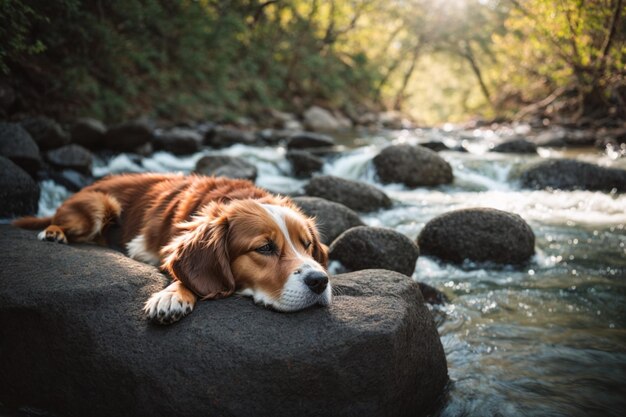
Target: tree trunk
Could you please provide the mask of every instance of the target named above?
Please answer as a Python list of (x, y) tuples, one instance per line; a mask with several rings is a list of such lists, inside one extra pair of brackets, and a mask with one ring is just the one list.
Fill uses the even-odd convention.
[(411, 63), (404, 75), (403, 78), (402, 84), (396, 95), (393, 108), (398, 111), (402, 110), (402, 107), (407, 94), (405, 92), (408, 85), (411, 77), (415, 69), (419, 54), (422, 44), (420, 39), (418, 39), (417, 43), (412, 52)]

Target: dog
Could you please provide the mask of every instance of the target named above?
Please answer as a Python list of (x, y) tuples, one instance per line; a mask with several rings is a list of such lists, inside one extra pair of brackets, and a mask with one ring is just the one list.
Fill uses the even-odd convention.
[(143, 308), (149, 319), (165, 325), (174, 322), (192, 312), (197, 299), (220, 299), (236, 293), (253, 298), (255, 302), (281, 312), (298, 311), (317, 304), (325, 306), (331, 303), (331, 287), (327, 274), (328, 249), (321, 241), (314, 219), (308, 217), (288, 198), (274, 195), (255, 186), (250, 181), (195, 175), (145, 173), (118, 175), (107, 177), (83, 189), (66, 200), (51, 218), (24, 217), (13, 222), (14, 226), (30, 229), (44, 229), (38, 236), (39, 240), (63, 243), (90, 242), (109, 245), (108, 234), (115, 226), (128, 256), (136, 260), (158, 266), (173, 279), (170, 285), (150, 297)]

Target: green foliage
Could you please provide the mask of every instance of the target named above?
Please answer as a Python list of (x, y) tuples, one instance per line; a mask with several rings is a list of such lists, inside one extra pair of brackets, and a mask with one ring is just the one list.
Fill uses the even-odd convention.
[(231, 119), (240, 114), (260, 115), (269, 107), (298, 112), (315, 103), (353, 113), (370, 108), (397, 107), (425, 122), (456, 120), (472, 116), (514, 115), (519, 109), (560, 89), (578, 92), (577, 111), (583, 115), (591, 108), (624, 108), (626, 53), (626, 17), (622, 0), (584, 2), (577, 0), (401, 0), (276, 0), (0, 0), (0, 77), (8, 78), (20, 94), (20, 110), (42, 112), (65, 118), (77, 115), (90, 115), (113, 121), (128, 117), (150, 114), (166, 119), (199, 118)]

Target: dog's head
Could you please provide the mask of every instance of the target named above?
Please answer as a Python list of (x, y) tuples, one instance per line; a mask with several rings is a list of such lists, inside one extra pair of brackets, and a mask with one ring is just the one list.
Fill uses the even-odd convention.
[(328, 259), (326, 246), (321, 243), (314, 221), (285, 199), (266, 204), (255, 200), (237, 200), (227, 203), (213, 202), (203, 208), (193, 220), (179, 225), (181, 232), (163, 250), (163, 268), (203, 299), (227, 297), (237, 290), (240, 294), (252, 296), (255, 301), (280, 311), (297, 311), (316, 304), (327, 305), (331, 303), (331, 289), (326, 271)]

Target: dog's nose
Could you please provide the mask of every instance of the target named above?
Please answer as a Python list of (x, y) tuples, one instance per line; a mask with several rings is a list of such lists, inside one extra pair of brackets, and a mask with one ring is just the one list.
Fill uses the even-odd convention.
[(318, 271), (310, 271), (303, 279), (304, 283), (308, 286), (310, 290), (317, 294), (321, 294), (326, 288), (328, 284), (328, 277), (325, 273)]

